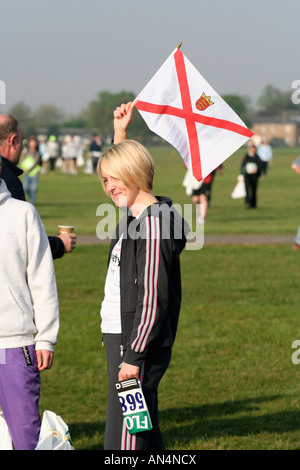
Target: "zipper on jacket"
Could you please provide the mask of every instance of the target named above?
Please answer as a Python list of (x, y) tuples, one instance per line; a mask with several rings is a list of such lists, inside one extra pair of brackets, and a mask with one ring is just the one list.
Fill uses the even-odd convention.
[(135, 278), (134, 283), (137, 284), (138, 278), (138, 274), (137, 261), (136, 257), (137, 247), (137, 242), (138, 241), (134, 240), (134, 249), (135, 265)]

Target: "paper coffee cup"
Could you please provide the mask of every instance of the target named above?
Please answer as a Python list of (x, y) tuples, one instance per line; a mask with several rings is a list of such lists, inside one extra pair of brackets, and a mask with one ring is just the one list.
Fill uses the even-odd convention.
[(75, 227), (73, 226), (69, 226), (59, 225), (58, 227), (59, 233), (72, 233), (74, 231)]

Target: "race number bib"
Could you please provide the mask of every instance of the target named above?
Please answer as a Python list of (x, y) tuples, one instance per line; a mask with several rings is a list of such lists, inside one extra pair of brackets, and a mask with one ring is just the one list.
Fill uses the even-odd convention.
[(122, 411), (129, 433), (132, 434), (153, 429), (147, 406), (139, 381), (136, 378), (126, 380), (117, 382), (116, 387)]
[(245, 170), (246, 168), (246, 173), (249, 174), (256, 174), (258, 170), (258, 167), (256, 163), (254, 162), (248, 162), (246, 165)]

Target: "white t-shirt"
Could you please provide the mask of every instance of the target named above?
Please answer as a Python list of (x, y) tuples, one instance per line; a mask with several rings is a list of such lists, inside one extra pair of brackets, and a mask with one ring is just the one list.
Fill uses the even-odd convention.
[(120, 334), (121, 332), (120, 286), (120, 263), (123, 234), (122, 234), (112, 251), (105, 283), (104, 292), (104, 299), (102, 303), (100, 313), (102, 321), (101, 324), (101, 329), (103, 333)]

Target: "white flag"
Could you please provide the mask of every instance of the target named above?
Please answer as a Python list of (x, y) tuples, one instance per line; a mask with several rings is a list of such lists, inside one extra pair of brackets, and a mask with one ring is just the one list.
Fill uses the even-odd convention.
[(248, 140), (253, 134), (237, 115), (200, 74), (177, 47), (134, 101), (136, 107), (151, 130), (167, 141), (176, 148), (182, 157), (186, 166), (198, 181), (202, 180)]

